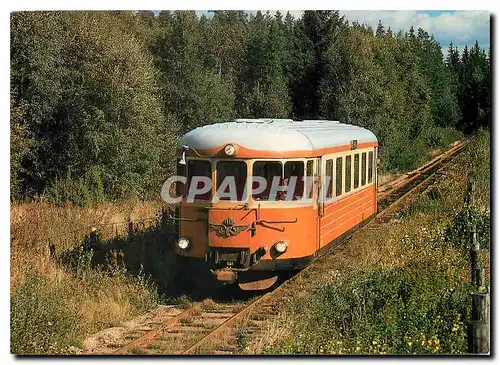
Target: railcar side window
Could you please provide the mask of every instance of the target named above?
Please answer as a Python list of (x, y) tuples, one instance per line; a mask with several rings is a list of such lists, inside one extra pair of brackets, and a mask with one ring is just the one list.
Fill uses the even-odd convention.
[[(252, 173), (253, 177), (260, 177), (266, 179), (266, 185), (264, 190), (261, 190), (258, 180), (254, 181), (252, 178), (252, 197), (254, 200), (265, 201), (270, 200), (269, 196), (272, 184), (273, 178), (276, 176), (280, 177), (280, 183), (282, 183), (281, 179), (282, 175), (283, 167), (281, 161), (256, 161), (253, 165)], [(270, 198), (275, 199), (275, 196)], [(255, 189), (257, 192), (253, 193)]]
[(362, 152), (361, 173), (361, 184), (363, 187), (366, 183), (366, 175), (367, 171), (366, 160), (366, 152), (364, 152), (363, 154)]
[[(194, 177), (205, 177), (211, 179), (212, 177), (211, 169), (211, 165), (210, 161), (204, 160), (189, 160), (187, 166), (188, 177), (187, 178), (187, 192), (191, 187), (191, 182)], [(211, 200), (211, 189), (203, 194), (195, 194), (194, 197), (195, 200)], [(198, 181), (197, 185), (192, 187), (198, 189), (203, 189), (205, 186), (203, 181)]]
[[(217, 163), (216, 180), (216, 193), (219, 200), (234, 200), (241, 201), (246, 199), (245, 188), (247, 176), (247, 166), (245, 162), (241, 161), (220, 161)], [(219, 187), (224, 183), (224, 190), (219, 192)], [(235, 191), (231, 191), (234, 189), (235, 187)]]
[(345, 192), (349, 192), (351, 189), (351, 155), (347, 155), (345, 159)]
[(336, 196), (340, 196), (342, 193), (342, 157), (338, 157), (336, 160)]
[(308, 192), (308, 197), (309, 199), (312, 198), (313, 192), (312, 186), (313, 182), (313, 160), (308, 160), (306, 166), (306, 192)]
[(332, 197), (333, 183), (333, 160), (330, 159), (326, 161), (326, 180), (328, 183), (326, 190), (326, 198), (329, 199)]
[(368, 155), (368, 183), (371, 183), (373, 179), (373, 151), (370, 151)]
[(354, 157), (354, 189), (358, 188), (359, 186), (359, 154), (355, 154)]
[[(289, 189), (293, 189), (293, 195), (292, 199), (297, 200), (302, 198), (304, 190), (304, 161), (290, 161), (285, 163), (284, 168), (284, 178), (283, 185), (287, 185), (287, 192), (282, 194), (278, 193), (278, 196), (283, 200), (285, 199)], [(292, 183), (292, 177), (296, 178), (295, 184)]]

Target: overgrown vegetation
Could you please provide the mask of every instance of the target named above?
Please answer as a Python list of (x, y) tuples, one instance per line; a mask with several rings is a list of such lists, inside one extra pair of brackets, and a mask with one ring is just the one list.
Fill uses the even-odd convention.
[(349, 22), (334, 11), (306, 11), (300, 20), (278, 12), (249, 14), (242, 11), (215, 11), (213, 18), (199, 17), (193, 11), (117, 12), (13, 12), (11, 18), (11, 200), (24, 200), (44, 193), (53, 203), (86, 205), (117, 199), (135, 197), (143, 200), (158, 196), (161, 184), (172, 170), (174, 147), (181, 133), (198, 126), (239, 117), (270, 117), (302, 119), (333, 119), (368, 127), (379, 137), (382, 169), (405, 171), (420, 164), (429, 150), (441, 147), (460, 136), (460, 131), (468, 133), (488, 124), (490, 116), (489, 55), (476, 44), (460, 53), (451, 45), (445, 61), (438, 42), (423, 29), (395, 30), (379, 25), (375, 31), (367, 26)]
[(39, 273), (36, 269), (29, 271), (15, 286), (11, 294), (11, 352), (18, 354), (44, 354), (75, 353), (76, 348), (81, 346), (85, 336), (103, 328), (116, 326), (126, 319), (154, 308), (158, 305), (159, 299), (156, 288), (144, 274), (137, 276), (130, 276), (123, 272), (112, 275), (92, 268), (81, 261), (77, 272), (73, 275), (60, 268), (51, 268), (49, 273)]
[[(304, 296), (293, 300), (288, 307), (291, 317), (287, 317), (287, 324), (278, 322), (273, 326), (292, 326), (284, 337), (270, 341), (265, 349), (266, 353), (385, 354), (467, 354), (467, 324), (470, 319), (471, 301), (470, 271), (469, 264), (470, 234), (469, 227), (474, 219), (478, 225), (478, 239), (481, 244), (481, 261), (489, 274), (489, 232), (490, 206), (489, 133), (481, 130), (473, 139), (450, 176), (418, 198), (394, 221), (377, 231), (362, 231), (350, 244), (346, 252), (340, 252), (334, 268)], [(464, 204), (467, 187), (467, 174), (475, 181), (474, 207)]]
[[(91, 208), (65, 207), (56, 207), (42, 201), (23, 205), (12, 205), (11, 213), (11, 352), (19, 354), (43, 354), (76, 353), (86, 336), (101, 329), (118, 325), (133, 316), (154, 308), (163, 300), (160, 296), (165, 293), (173, 271), (173, 256), (170, 250), (170, 226), (164, 227), (159, 223), (146, 221), (146, 225), (138, 230), (127, 240), (124, 217), (130, 216), (136, 220), (153, 215), (157, 207), (150, 204), (128, 206), (123, 201), (120, 206), (108, 204)], [(91, 240), (89, 235), (82, 241), (91, 226), (99, 227), (98, 240)]]

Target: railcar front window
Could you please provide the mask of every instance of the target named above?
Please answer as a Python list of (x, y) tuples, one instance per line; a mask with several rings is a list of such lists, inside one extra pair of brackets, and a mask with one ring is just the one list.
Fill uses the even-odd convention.
[[(297, 200), (301, 199), (303, 195), (304, 185), (304, 163), (301, 161), (290, 161), (285, 163), (284, 170), (284, 178), (283, 185), (287, 186), (287, 191), (278, 195), (282, 200), (285, 199), (289, 191), (293, 190), (292, 200)], [(293, 180), (295, 180), (295, 184), (293, 184)]]
[[(208, 186), (206, 186), (203, 180), (207, 178), (211, 180), (212, 176), (211, 169), (211, 165), (210, 161), (204, 160), (189, 160), (187, 166), (187, 187), (186, 191), (190, 190), (187, 195), (189, 196), (191, 192), (191, 189), (197, 189), (198, 192), (207, 191), (203, 193), (196, 193), (196, 191), (193, 191), (194, 200), (203, 200), (207, 201), (211, 199), (211, 189), (207, 190)], [(193, 182), (193, 178), (197, 179)]]
[(265, 188), (260, 186), (261, 181), (258, 181), (261, 179), (252, 179), (252, 197), (254, 200), (263, 201), (278, 199), (278, 197), (270, 197), (270, 193), (274, 177), (278, 177), (279, 179), (280, 186), (283, 185), (282, 176), (283, 170), (283, 166), (281, 162), (277, 161), (256, 161), (253, 165), (253, 169), (252, 173), (254, 178), (265, 178)]
[[(220, 161), (217, 163), (216, 180), (216, 193), (219, 200), (232, 200), (241, 201), (246, 199), (246, 188), (245, 190), (247, 175), (247, 166), (245, 162), (241, 161)], [(222, 184), (222, 190), (220, 188)]]

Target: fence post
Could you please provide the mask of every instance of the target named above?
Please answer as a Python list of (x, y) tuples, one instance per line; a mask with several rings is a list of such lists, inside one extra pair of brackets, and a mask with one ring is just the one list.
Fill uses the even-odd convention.
[(97, 228), (93, 227), (91, 229), (90, 235), (90, 239), (92, 246), (95, 246), (98, 240), (97, 237)]
[(130, 216), (128, 219), (128, 226), (127, 230), (128, 232), (128, 236), (130, 237), (132, 236), (134, 231), (133, 230), (133, 222)]
[(469, 342), (470, 352), (478, 354), (489, 354), (489, 331), (490, 333), (489, 324), (489, 316), (490, 306), (489, 293), (477, 291), (472, 296), (471, 334)]
[[(489, 342), (490, 337), (489, 334), (489, 313), (490, 307), (489, 292), (486, 288), (485, 275), (485, 270), (481, 266), (478, 259), (479, 251), (479, 244), (477, 239), (476, 222), (473, 220), (471, 230), (471, 249), (470, 253), (471, 275), (471, 283), (475, 289), (472, 295), (472, 307), (471, 320), (469, 326), (468, 346), (470, 353), (481, 354), (489, 354)], [(468, 187), (467, 202), (467, 208), (470, 212), (473, 202), (473, 192), (474, 184), (471, 182)]]
[(50, 239), (49, 240), (49, 261), (51, 262), (55, 262), (56, 251), (55, 244), (52, 243)]
[(471, 236), (471, 249), (470, 253), (471, 275), (471, 284), (474, 286), (478, 285), (477, 271), (478, 269), (478, 258), (479, 246), (477, 242), (476, 227), (476, 225), (474, 221), (472, 225)]

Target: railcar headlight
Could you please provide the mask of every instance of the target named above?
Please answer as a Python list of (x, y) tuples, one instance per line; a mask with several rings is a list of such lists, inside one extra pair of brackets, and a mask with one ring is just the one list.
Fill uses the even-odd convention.
[(229, 156), (230, 156), (234, 155), (236, 151), (236, 147), (235, 146), (231, 144), (227, 144), (224, 149), (225, 154)]
[(288, 245), (287, 242), (283, 241), (277, 241), (274, 246), (277, 252), (282, 253), (284, 253), (287, 249)]
[(189, 247), (190, 243), (189, 239), (182, 237), (178, 240), (177, 244), (180, 249), (185, 250)]

